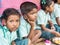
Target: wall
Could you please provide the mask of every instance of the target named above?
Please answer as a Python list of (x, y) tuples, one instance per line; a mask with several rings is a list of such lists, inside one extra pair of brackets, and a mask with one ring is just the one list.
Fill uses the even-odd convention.
[(10, 7), (14, 8), (19, 9), (19, 5), (20, 6), (22, 2), (29, 1), (33, 2), (34, 3), (38, 6), (38, 10), (40, 7), (39, 2), (41, 1), (39, 0), (0, 0), (0, 14), (2, 14), (3, 10), (7, 8), (12, 8)]

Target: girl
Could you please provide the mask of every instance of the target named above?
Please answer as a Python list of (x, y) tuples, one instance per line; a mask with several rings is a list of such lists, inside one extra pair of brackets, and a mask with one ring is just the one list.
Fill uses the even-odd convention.
[[(38, 11), (37, 24), (41, 29), (42, 31), (42, 36), (40, 36), (46, 39), (49, 39), (53, 37), (54, 37), (54, 34), (56, 37), (56, 33), (55, 28), (50, 18), (50, 17), (49, 13), (53, 13), (52, 12), (54, 9), (54, 2), (51, 0), (41, 0), (40, 5), (41, 3), (41, 9), (42, 10)], [(49, 24), (48, 26), (46, 25)]]

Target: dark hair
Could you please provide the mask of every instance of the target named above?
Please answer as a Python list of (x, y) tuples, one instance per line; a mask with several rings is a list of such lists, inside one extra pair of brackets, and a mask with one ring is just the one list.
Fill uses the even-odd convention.
[(46, 10), (46, 7), (51, 5), (52, 4), (52, 0), (42, 0), (40, 1), (41, 9)]
[(20, 7), (21, 11), (21, 12), (23, 15), (29, 13), (33, 8), (37, 8), (36, 4), (35, 4), (31, 2), (26, 2), (22, 3)]
[(10, 15), (19, 15), (20, 17), (20, 13), (15, 9), (13, 8), (8, 8), (4, 10), (2, 14), (1, 19), (3, 19), (7, 20)]
[(57, 1), (57, 0), (53, 0), (55, 4)]

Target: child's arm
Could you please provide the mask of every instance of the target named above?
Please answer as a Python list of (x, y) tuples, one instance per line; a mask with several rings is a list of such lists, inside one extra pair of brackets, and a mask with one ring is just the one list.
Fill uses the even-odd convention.
[[(55, 35), (59, 37), (60, 37), (60, 33), (55, 31), (51, 32)], [(49, 21), (50, 24), (52, 28), (51, 29), (55, 30), (55, 28), (52, 22), (53, 21)], [(60, 22), (58, 17), (57, 20), (58, 24), (60, 24), (59, 22)], [(53, 32), (54, 32), (55, 33), (53, 33)]]
[(56, 21), (59, 26), (60, 26), (60, 22), (59, 17), (56, 17)]
[(41, 26), (42, 30), (50, 32), (48, 31), (51, 29), (46, 28), (44, 24), (41, 24)]
[(59, 32), (55, 32), (55, 35), (58, 37), (60, 37), (60, 33)]
[(46, 25), (41, 24), (42, 31), (43, 30), (49, 32), (53, 34), (55, 34), (55, 30), (53, 29), (49, 29), (44, 26)]
[(48, 22), (51, 28), (51, 29), (55, 30), (54, 24), (53, 24), (51, 20), (48, 21)]
[(29, 39), (30, 37), (31, 41), (33, 36), (34, 38), (34, 34), (35, 26), (35, 22), (29, 21), (30, 26), (31, 24), (30, 32), (28, 36)]
[(36, 21), (30, 21), (28, 18), (28, 21), (31, 27), (30, 30), (30, 34), (29, 32), (28, 38), (30, 38), (32, 42), (35, 42), (38, 38), (39, 40), (40, 34), (41, 36), (41, 31), (39, 30), (35, 30), (36, 23), (34, 22)]

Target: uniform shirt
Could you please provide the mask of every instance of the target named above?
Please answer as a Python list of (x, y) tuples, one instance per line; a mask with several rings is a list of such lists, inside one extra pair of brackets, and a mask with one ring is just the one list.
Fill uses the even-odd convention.
[[(5, 41), (8, 42), (9, 45), (11, 45), (11, 42), (17, 38), (17, 36), (16, 31), (10, 32), (8, 28), (5, 26), (0, 26), (0, 34), (1, 38), (0, 39), (4, 39), (0, 41), (2, 42), (6, 42)], [(6, 44), (7, 45), (6, 43), (4, 45)]]
[(54, 6), (54, 10), (51, 14), (51, 19), (53, 23), (54, 24), (58, 24), (56, 22), (56, 18), (59, 17), (60, 17), (60, 5), (56, 3)]
[(37, 23), (37, 25), (45, 24), (44, 25), (46, 26), (47, 25), (49, 20), (51, 20), (50, 17), (49, 13), (46, 14), (43, 10), (39, 10), (41, 11), (38, 11)]

